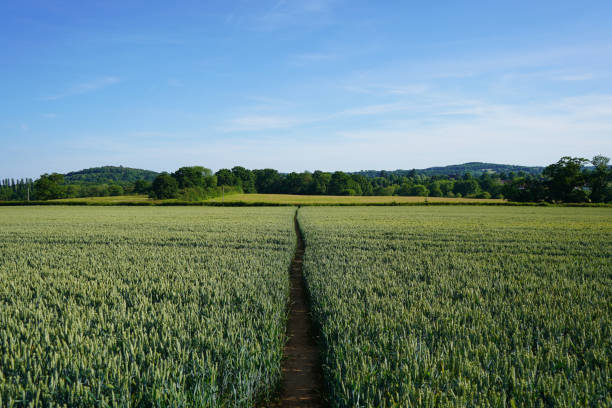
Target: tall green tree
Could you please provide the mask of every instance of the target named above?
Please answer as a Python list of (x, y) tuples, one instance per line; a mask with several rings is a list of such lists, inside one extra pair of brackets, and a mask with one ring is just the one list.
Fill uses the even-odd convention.
[(154, 180), (152, 184), (152, 194), (154, 198), (161, 199), (167, 199), (176, 198), (178, 195), (178, 190), (179, 188), (177, 180), (169, 174), (164, 172), (157, 176)]
[(356, 174), (353, 174), (351, 177), (354, 182), (358, 185), (361, 192), (359, 195), (369, 196), (373, 195), (373, 188), (371, 183), (365, 176)]
[[(266, 168), (266, 169), (257, 170), (253, 170), (253, 174), (255, 175), (255, 186), (256, 192), (261, 193), (273, 193), (280, 189), (281, 176), (277, 170), (273, 169)], [(230, 174), (233, 175), (230, 170)]]
[(315, 170), (312, 175), (312, 181), (309, 187), (309, 194), (319, 195), (323, 195), (328, 194), (328, 186), (331, 180), (332, 175), (330, 173), (319, 171), (321, 170)]
[(593, 171), (588, 176), (591, 191), (590, 198), (592, 202), (603, 202), (612, 200), (612, 189), (609, 185), (612, 180), (612, 170), (609, 165), (610, 158), (599, 155), (594, 157), (591, 161), (594, 167)]
[(328, 188), (328, 193), (332, 195), (361, 195), (362, 193), (361, 188), (357, 182), (355, 182), (349, 174), (339, 171), (337, 171), (332, 174), (330, 182)]
[(63, 174), (54, 173), (50, 174), (44, 174), (40, 176), (40, 178), (35, 181), (34, 186), (35, 193), (36, 199), (41, 200), (45, 200), (62, 198), (64, 197), (65, 187), (63, 186), (64, 178)]
[(464, 197), (477, 194), (480, 190), (479, 182), (475, 179), (472, 179), (468, 172), (466, 176), (468, 177), (464, 176), (463, 180), (459, 180), (454, 183), (453, 190), (454, 194), (460, 194)]
[(206, 188), (215, 186), (217, 184), (217, 180), (210, 169), (200, 166), (191, 166), (187, 167), (181, 167), (172, 175), (176, 180), (180, 189), (198, 187)]
[(546, 179), (545, 184), (548, 189), (549, 200), (556, 202), (583, 202), (587, 200), (587, 194), (584, 189), (585, 185), (585, 177), (582, 171), (585, 164), (589, 162), (587, 159), (582, 158), (565, 156), (561, 158), (558, 162), (547, 166), (543, 171), (543, 175)]
[(134, 192), (141, 194), (145, 194), (149, 192), (151, 188), (152, 184), (152, 183), (145, 180), (136, 180), (134, 184)]
[(410, 191), (410, 195), (413, 196), (427, 196), (429, 195), (429, 191), (425, 185), (420, 184), (416, 184), (411, 187)]
[(219, 186), (233, 186), (237, 185), (237, 179), (230, 169), (219, 169), (215, 174), (217, 177), (217, 182)]
[(256, 193), (255, 184), (255, 176), (252, 171), (240, 166), (234, 166), (231, 171), (236, 178), (238, 183), (242, 188), (245, 193)]

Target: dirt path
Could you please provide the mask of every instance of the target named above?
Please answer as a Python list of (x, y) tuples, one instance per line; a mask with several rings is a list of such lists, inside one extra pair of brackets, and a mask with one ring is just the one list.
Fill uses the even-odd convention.
[(285, 347), (284, 352), (285, 359), (282, 368), (283, 375), (281, 397), (273, 407), (325, 407), (321, 394), (323, 389), (322, 380), (322, 373), (318, 350), (313, 331), (305, 285), (304, 285), (302, 272), (305, 244), (299, 228), (296, 211), (295, 224), (297, 239), (297, 248), (291, 266), (290, 280), (291, 284), (291, 308), (287, 328), (288, 342)]

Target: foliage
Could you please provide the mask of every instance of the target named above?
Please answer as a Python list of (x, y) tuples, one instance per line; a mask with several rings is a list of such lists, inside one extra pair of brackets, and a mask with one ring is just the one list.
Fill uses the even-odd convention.
[(359, 207), (337, 208), (306, 207), (299, 210), (299, 220), (307, 244), (303, 270), (312, 301), (313, 316), (320, 327), (324, 359), (323, 365), (333, 407), (469, 406), (474, 407), (537, 407), (612, 406), (612, 347), (612, 270), (609, 263), (612, 250), (612, 215), (608, 208), (448, 207)]
[(14, 207), (0, 211), (0, 406), (141, 407), (252, 407), (257, 400), (269, 398), (278, 385), (284, 342), (289, 285), (287, 272), (295, 245), (292, 208), (224, 209), (220, 208)]
[(245, 193), (256, 193), (255, 186), (255, 176), (252, 171), (248, 170), (243, 167), (235, 166), (231, 170), (234, 177), (237, 182), (237, 185), (242, 188)]
[[(348, 196), (386, 196), (390, 195), (407, 196), (458, 197), (488, 197), (503, 198), (504, 183), (512, 183), (516, 180), (522, 180), (526, 177), (538, 177), (539, 181), (542, 168), (489, 164), (491, 163), (467, 163), (459, 166), (448, 166), (449, 171), (438, 170), (427, 172), (414, 170), (380, 171), (364, 171), (353, 173), (338, 171), (330, 173), (320, 171), (282, 174), (273, 169), (251, 170), (240, 167), (219, 170), (216, 174), (219, 185), (238, 186), (246, 193), (325, 195)], [(525, 195), (515, 194), (515, 190), (507, 190), (514, 197), (521, 198)], [(479, 175), (475, 179), (472, 174)], [(503, 171), (510, 171), (507, 175)]]
[[(512, 172), (517, 173), (521, 172), (525, 174), (537, 175), (542, 172), (543, 167), (535, 166), (524, 166), (476, 162), (470, 162), (462, 164), (437, 167), (431, 167), (423, 169), (384, 171), (384, 175), (392, 175), (400, 177), (406, 176), (413, 177), (416, 175), (422, 175), (430, 177), (448, 176), (459, 177), (468, 172), (475, 176), (479, 176), (489, 174), (499, 174)], [(377, 177), (381, 175), (381, 171), (373, 170), (367, 170), (356, 173), (371, 178)]]
[(134, 184), (134, 193), (141, 194), (146, 194), (151, 190), (152, 186), (152, 182), (150, 182), (143, 180), (136, 180)]
[(570, 157), (566, 156), (562, 158), (557, 162), (546, 167), (542, 174), (542, 178), (524, 177), (516, 178), (502, 188), (505, 197), (513, 201), (532, 201), (567, 202), (577, 203), (584, 202), (612, 202), (612, 169), (608, 166), (609, 158), (602, 156), (595, 156), (591, 162), (596, 166), (592, 169), (586, 168), (587, 159)]
[(33, 180), (29, 179), (22, 179), (18, 180), (12, 179), (4, 179), (0, 181), (0, 201), (7, 201), (14, 200), (25, 201), (32, 197), (33, 200), (34, 189), (34, 185)]
[(547, 179), (545, 184), (548, 189), (548, 200), (560, 202), (582, 202), (586, 201), (587, 194), (582, 188), (585, 184), (585, 177), (582, 171), (583, 166), (588, 163), (587, 159), (581, 158), (563, 157), (556, 163), (549, 165), (544, 169), (543, 174)]
[(78, 171), (66, 173), (64, 176), (66, 184), (118, 184), (133, 183), (139, 180), (151, 182), (159, 174), (153, 171), (119, 166), (104, 166), (85, 169)]
[(152, 184), (152, 188), (151, 193), (153, 198), (161, 199), (165, 199), (176, 198), (179, 192), (179, 185), (177, 181), (173, 176), (169, 174), (164, 172), (157, 176), (154, 180)]
[(591, 172), (587, 174), (587, 178), (590, 182), (591, 191), (590, 198), (593, 202), (612, 202), (612, 185), (610, 185), (612, 180), (612, 170), (609, 164), (610, 159), (600, 155), (594, 157), (591, 161), (594, 167), (594, 168)]
[[(282, 174), (273, 169), (250, 170), (237, 165), (231, 169), (221, 169), (214, 174), (207, 168), (200, 166), (182, 167), (172, 174), (178, 184), (178, 191), (171, 196), (187, 200), (200, 200), (214, 196), (217, 187), (227, 187), (247, 193), (355, 196), (414, 196), (479, 198), (483, 197), (506, 198), (512, 201), (585, 202), (612, 202), (612, 173), (606, 157), (597, 156), (591, 161), (594, 167), (586, 167), (586, 159), (566, 157), (544, 169), (483, 163), (470, 163), (442, 168), (460, 171), (456, 173), (439, 171), (426, 172), (418, 170), (376, 171), (365, 171), (354, 173), (338, 171), (332, 173), (320, 171)], [(156, 198), (158, 193), (152, 190), (151, 182), (144, 179), (126, 181), (145, 171), (118, 167), (105, 167), (80, 171), (87, 180), (97, 180), (101, 183), (87, 182), (71, 173), (52, 196), (43, 191), (43, 197), (67, 198), (118, 195), (122, 188), (124, 194), (149, 194)], [(18, 185), (5, 181), (0, 187), (0, 200), (26, 200), (27, 183)], [(112, 178), (101, 170), (111, 169)]]
[(217, 186), (217, 178), (215, 177), (210, 169), (199, 166), (192, 166), (190, 167), (181, 167), (174, 173), (172, 175), (176, 180), (180, 189), (199, 187), (204, 189)]
[(193, 166), (189, 167), (182, 167), (172, 174), (162, 173), (155, 178), (152, 185), (151, 192), (151, 197), (159, 199), (165, 199), (178, 198), (185, 201), (200, 201), (221, 195), (221, 191), (217, 186), (218, 177), (214, 175), (211, 170), (200, 166)]
[(36, 195), (36, 199), (41, 200), (57, 199), (65, 196), (64, 193), (65, 190), (63, 185), (64, 179), (64, 175), (56, 173), (50, 174), (43, 174), (40, 178), (35, 181), (34, 186), (35, 191)]

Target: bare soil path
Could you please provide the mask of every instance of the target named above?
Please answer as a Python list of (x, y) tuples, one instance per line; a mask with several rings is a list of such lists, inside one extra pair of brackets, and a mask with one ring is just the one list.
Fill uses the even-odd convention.
[(297, 238), (297, 248), (291, 266), (290, 276), (291, 288), (291, 306), (287, 329), (288, 341), (283, 352), (285, 357), (282, 368), (283, 376), (280, 400), (270, 406), (277, 407), (325, 407), (324, 401), (321, 394), (323, 390), (322, 372), (319, 353), (311, 320), (307, 295), (302, 272), (305, 244), (298, 224), (297, 213), (294, 220)]

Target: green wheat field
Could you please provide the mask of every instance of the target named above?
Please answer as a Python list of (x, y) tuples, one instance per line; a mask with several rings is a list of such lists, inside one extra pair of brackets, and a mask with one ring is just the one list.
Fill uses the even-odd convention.
[[(331, 407), (612, 407), (612, 208), (437, 206), (408, 207), (306, 207), (298, 209), (298, 221), (306, 243), (304, 272), (321, 351), (327, 399)], [(0, 407), (260, 407), (274, 399), (279, 386), (289, 299), (289, 267), (295, 248), (294, 207), (31, 207), (0, 207)]]

